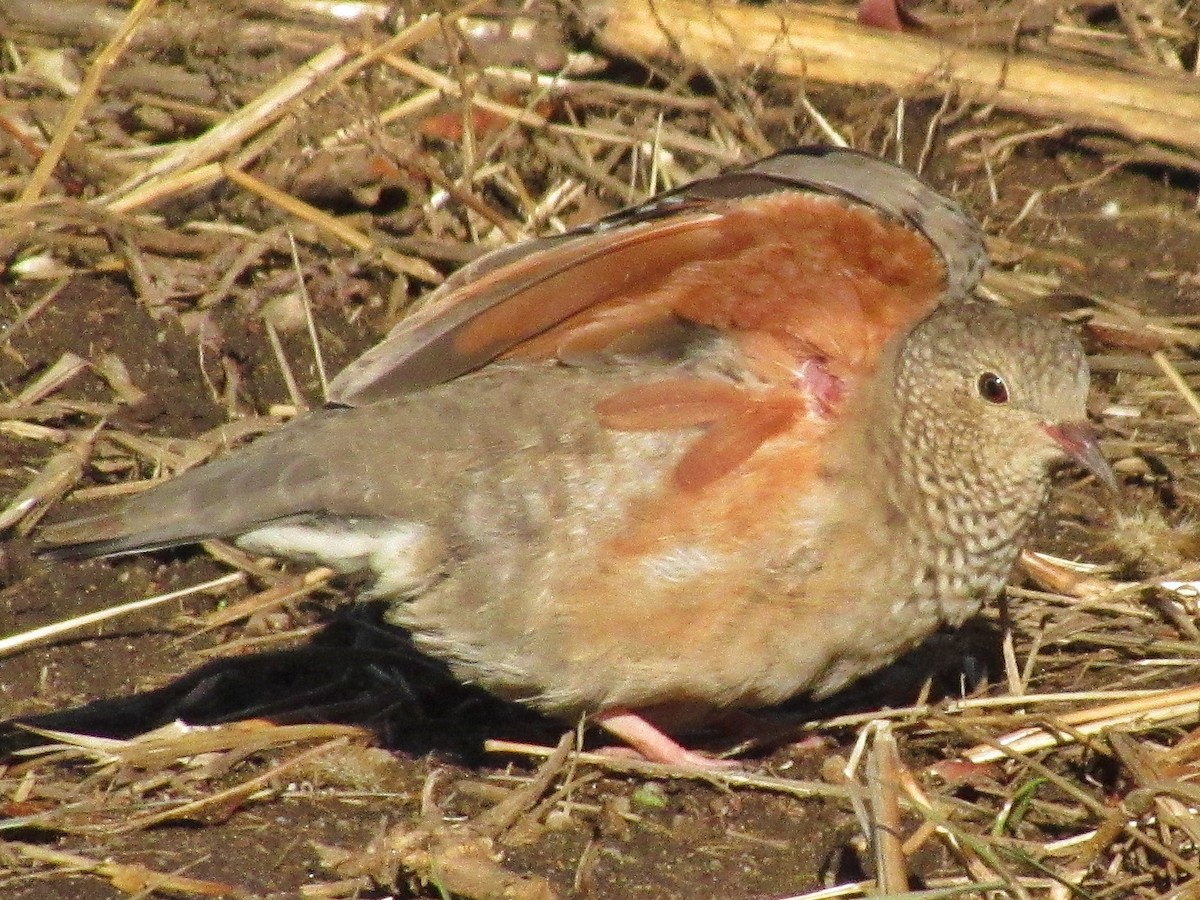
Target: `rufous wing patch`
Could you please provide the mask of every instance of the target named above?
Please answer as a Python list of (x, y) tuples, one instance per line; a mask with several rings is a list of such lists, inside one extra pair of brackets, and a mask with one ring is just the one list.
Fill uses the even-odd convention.
[(677, 378), (627, 388), (599, 402), (595, 410), (604, 426), (617, 430), (638, 431), (707, 426), (705, 432), (689, 447), (674, 469), (675, 484), (686, 490), (698, 490), (740, 466), (766, 441), (787, 429), (804, 411), (805, 399), (797, 392), (782, 390), (757, 393), (735, 385), (711, 380)]
[(768, 440), (782, 433), (796, 421), (802, 410), (802, 404), (797, 397), (776, 396), (757, 400), (730, 414), (714, 421), (698, 439), (691, 445), (677, 464), (673, 474), (675, 484), (685, 491), (697, 491), (743, 465)]
[(796, 352), (825, 360), (828, 367), (849, 377), (871, 371), (885, 342), (895, 333), (933, 310), (945, 285), (945, 269), (930, 242), (906, 226), (884, 220), (869, 210), (851, 206), (830, 198), (800, 193), (779, 193), (745, 201), (730, 209), (722, 220), (722, 229), (751, 231), (757, 238), (735, 255), (682, 269), (670, 286), (677, 297), (671, 306), (680, 317), (722, 330), (767, 332), (776, 336)]
[[(510, 344), (505, 354), (525, 358), (553, 358), (561, 348), (585, 347), (595, 353), (622, 339), (637, 347), (631, 336), (648, 332), (640, 346), (650, 352), (667, 316), (732, 333), (755, 332), (773, 335), (796, 356), (794, 367), (807, 358), (820, 358), (830, 370), (849, 378), (872, 370), (881, 348), (893, 334), (933, 309), (945, 285), (945, 269), (932, 244), (912, 229), (836, 199), (807, 193), (783, 191), (758, 197), (711, 204), (703, 221), (671, 235), (672, 218), (635, 227), (625, 243), (571, 269), (571, 303), (547, 295), (558, 282), (549, 282), (528, 298), (512, 299), (480, 316), (463, 332), (462, 349), (488, 331), (495, 336), (479, 343), (497, 343), (537, 307), (543, 320), (559, 320), (530, 339)], [(574, 301), (575, 293), (583, 289), (593, 300), (584, 305)]]
[[(793, 369), (807, 358), (820, 358), (831, 371), (850, 378), (871, 371), (886, 340), (934, 308), (945, 285), (945, 269), (932, 244), (912, 229), (833, 198), (787, 191), (731, 202), (713, 203), (702, 223), (691, 222), (684, 233), (663, 233), (674, 219), (638, 226), (619, 248), (599, 254), (571, 270), (570, 302), (548, 295), (562, 284), (553, 279), (526, 298), (513, 298), (478, 316), (464, 332), (459, 349), (501, 344), (528, 315), (555, 322), (530, 339), (510, 342), (506, 355), (527, 358), (553, 358), (560, 348), (586, 348), (595, 353), (620, 339), (639, 346), (631, 337), (647, 331), (640, 346), (649, 351), (667, 316), (738, 335), (748, 331), (772, 336), (794, 356)], [(591, 300), (578, 303), (581, 289)]]
[[(742, 465), (763, 443), (785, 430), (807, 409), (820, 416), (832, 416), (850, 387), (871, 371), (889, 338), (934, 308), (944, 286), (945, 269), (930, 242), (911, 229), (835, 199), (796, 192), (783, 192), (739, 201), (722, 211), (718, 227), (729, 237), (711, 257), (686, 262), (646, 296), (624, 295), (617, 302), (654, 314), (621, 316), (619, 308), (589, 309), (551, 329), (541, 339), (570, 343), (572, 331), (583, 336), (605, 316), (636, 331), (640, 322), (660, 321), (663, 308), (678, 318), (732, 334), (746, 370), (767, 384), (757, 389), (718, 382), (671, 382), (623, 391), (597, 406), (601, 421), (609, 427), (642, 430), (707, 425), (705, 432), (686, 452), (673, 473), (677, 486), (696, 491)], [(597, 344), (616, 341), (616, 329), (607, 330)]]
[[(537, 249), (500, 251), (491, 269), (481, 260), (478, 275), (456, 286), (389, 350), (380, 348), (370, 366), (383, 370), (394, 364), (399, 378), (434, 384), (500, 357), (558, 359), (571, 364), (609, 364), (614, 356), (664, 354), (686, 329), (699, 326), (725, 333), (740, 352), (747, 385), (686, 378), (619, 392), (596, 407), (601, 420), (608, 428), (649, 430), (704, 426), (708, 429), (680, 462), (676, 482), (698, 489), (736, 468), (806, 410), (819, 417), (835, 417), (841, 400), (874, 367), (887, 340), (934, 308), (945, 286), (946, 269), (932, 244), (915, 230), (866, 208), (829, 196), (802, 191), (782, 190), (755, 196), (708, 200), (654, 218), (538, 242)], [(368, 385), (375, 376), (368, 368), (361, 379)]]
[[(681, 261), (699, 258), (718, 252), (722, 234), (709, 214), (699, 214), (605, 234), (587, 235), (546, 250), (518, 265), (536, 269), (537, 278), (507, 278), (488, 287), (496, 302), (483, 304), (476, 314), (451, 336), (454, 354), (469, 358), (493, 358), (527, 341), (531, 343), (550, 330), (559, 336), (535, 345), (545, 347), (549, 357), (563, 332), (595, 320), (599, 311), (610, 308), (618, 297), (644, 297), (674, 273)], [(527, 348), (521, 356), (537, 356)]]

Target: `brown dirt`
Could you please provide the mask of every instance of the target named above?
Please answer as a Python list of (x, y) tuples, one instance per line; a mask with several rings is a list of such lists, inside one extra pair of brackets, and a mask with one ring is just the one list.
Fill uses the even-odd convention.
[[(477, 755), (483, 736), (554, 742), (558, 728), (450, 686), (380, 686), (399, 672), (420, 680), (424, 672), (396, 661), (368, 622), (374, 610), (346, 608), (332, 598), (301, 605), (274, 627), (323, 623), (321, 635), (290, 650), (237, 656), (234, 665), (204, 663), (196, 653), (223, 643), (224, 631), (190, 639), (182, 617), (207, 613), (212, 603), (202, 597), (125, 618), (0, 660), (0, 707), (7, 716), (90, 733), (128, 736), (185, 714), (190, 722), (220, 721), (284, 694), (315, 692), (314, 703), (376, 699), (390, 714), (372, 718), (381, 744), (395, 749), (386, 787), (354, 792), (337, 773), (320, 773), (245, 807), (224, 822), (159, 828), (111, 837), (60, 836), (55, 847), (232, 884), (258, 895), (286, 896), (318, 878), (311, 843), (361, 846), (385, 824), (415, 816), (423, 783), (438, 770), (445, 812), (472, 808), (453, 787), (503, 770), (504, 762)], [(813, 889), (837, 866), (859, 867), (847, 841), (854, 832), (847, 812), (833, 804), (674, 782), (664, 783), (661, 808), (641, 807), (633, 800), (646, 785), (638, 778), (604, 777), (587, 785), (575, 799), (586, 809), (506, 855), (514, 870), (544, 874), (567, 895), (580, 877), (580, 895), (613, 898), (771, 897)], [(155, 322), (119, 281), (84, 277), (72, 282), (49, 310), (11, 340), (12, 351), (0, 360), (0, 381), (16, 389), (68, 349), (89, 357), (103, 348), (119, 353), (153, 401), (133, 411), (138, 429), (169, 435), (192, 436), (220, 422), (220, 412), (201, 379), (195, 342), (174, 325)], [(1197, 237), (1191, 229), (1125, 229), (1094, 216), (1098, 203), (1186, 205), (1188, 194), (1131, 173), (1108, 180), (1101, 197), (1074, 196), (1040, 224), (1052, 247), (1076, 255), (1090, 247), (1088, 270), (1074, 280), (1082, 291), (1127, 297), (1150, 311), (1188, 309), (1188, 291), (1164, 291), (1156, 271), (1179, 271), (1179, 259), (1200, 259)], [(221, 570), (205, 554), (190, 551), (109, 561), (51, 563), (30, 559), (27, 541), (7, 543), (0, 609), (8, 633), (214, 577)], [(121, 896), (97, 877), (59, 874), (13, 879), (5, 895), (23, 900), (69, 895), (84, 900)], [(245, 334), (247, 392), (257, 407), (286, 398), (262, 335)], [(42, 445), (1, 439), (3, 493), (15, 494), (45, 459)], [(868, 708), (886, 684), (896, 705), (915, 697), (920, 678), (908, 677), (897, 690), (895, 673), (885, 673), (851, 700)], [(818, 757), (784, 749), (754, 762), (770, 770), (817, 777)], [(1026, 159), (1013, 193), (1059, 184), (1053, 159)], [(1072, 502), (1067, 533), (1086, 552), (1099, 541)], [(1038, 690), (1078, 689), (1073, 673), (1039, 679)], [(982, 628), (972, 649), (980, 658), (994, 657), (995, 632)], [(104, 386), (89, 376), (73, 387), (75, 397), (101, 397)], [(245, 760), (239, 778), (269, 766), (278, 757), (267, 753)], [(364, 339), (332, 315), (322, 325), (345, 332), (347, 346), (361, 346)], [(5, 306), (24, 309), (35, 292), (7, 289)], [(1038, 547), (1061, 550), (1052, 524)], [(953, 688), (962, 660), (953, 658), (943, 684)], [(854, 733), (843, 730), (832, 735), (844, 754)], [(938, 650), (960, 653), (964, 647), (943, 637)], [(629, 820), (604, 814), (615, 806), (632, 809)], [(413, 710), (404, 692), (426, 693)], [(354, 709), (345, 721), (362, 721), (362, 709)]]
[[(0, 718), (90, 734), (127, 738), (182, 718), (195, 725), (255, 717), (365, 725), (386, 755), (368, 754), (357, 745), (271, 780), (261, 792), (203, 820), (121, 832), (124, 817), (152, 810), (152, 801), (206, 795), (271, 770), (310, 744), (252, 752), (202, 784), (181, 777), (167, 789), (144, 787), (145, 806), (90, 807), (79, 823), (8, 829), (3, 836), (59, 850), (233, 885), (250, 896), (287, 897), (336, 876), (321, 868), (313, 844), (362, 849), (388, 826), (423, 821), (423, 790), (447, 818), (476, 816), (533, 764), (481, 753), (484, 738), (505, 738), (554, 745), (562, 728), (458, 685), (410, 653), (378, 624), (378, 609), (349, 602), (350, 585), (284, 607), (270, 617), (195, 635), (193, 622), (233, 598), (196, 596), (0, 657)], [(769, 898), (804, 893), (829, 882), (865, 878), (871, 865), (856, 846), (857, 826), (845, 803), (795, 798), (765, 791), (603, 772), (580, 780), (563, 815), (542, 818), (503, 846), (505, 865), (517, 872), (545, 876), (562, 896), (610, 898)], [(1005, 237), (1026, 254), (1005, 267), (1062, 274), (1062, 293), (1115, 299), (1151, 316), (1194, 314), (1200, 307), (1200, 233), (1191, 219), (1196, 186), (1188, 177), (1148, 168), (1123, 168), (1085, 188), (1060, 190), (1102, 173), (1105, 162), (1075, 144), (1042, 142), (1016, 154), (1000, 171), (996, 205), (976, 179), (962, 198), (996, 231), (1017, 214), (1033, 191), (1048, 192), (1034, 214)], [(90, 360), (105, 350), (118, 354), (149, 399), (116, 414), (121, 429), (152, 435), (194, 437), (226, 421), (227, 407), (214, 398), (212, 384), (223, 385), (236, 367), (240, 408), (261, 411), (289, 399), (258, 314), (230, 303), (217, 310), (221, 352), (205, 354), (174, 316), (146, 307), (122, 276), (76, 276), (43, 312), (0, 344), (0, 389), (15, 394), (68, 350)], [(0, 631), (11, 633), (215, 577), (228, 570), (199, 549), (80, 564), (33, 559), (30, 539), (17, 536), (0, 548)], [(817, 710), (797, 706), (788, 712), (808, 718), (911, 703), (931, 672), (934, 698), (954, 696), (963, 685), (983, 696), (1001, 680), (995, 611), (959, 636), (937, 635), (928, 649)], [(1127, 573), (1146, 574), (1111, 545), (1112, 502), (1067, 478), (1035, 546), (1054, 553), (1120, 561)], [(1175, 522), (1192, 514), (1197, 496), (1193, 453), (1167, 441), (1153, 460), (1161, 477), (1127, 478), (1119, 505), (1162, 510)], [(1156, 652), (1097, 646), (1089, 663), (1067, 639), (1046, 641), (1032, 685), (1039, 692), (1107, 686), (1114, 667)], [(17, 900), (114, 898), (128, 895), (98, 875), (5, 865), (0, 842), (0, 894)], [(318, 323), (331, 372), (379, 337), (388, 322), (383, 305), (365, 306), (351, 322), (344, 305), (318, 303)], [(754, 754), (749, 765), (789, 777), (819, 780), (828, 757), (849, 752), (857, 732), (849, 727), (825, 729), (821, 748), (785, 745)], [(48, 445), (0, 432), (0, 507), (19, 492), (48, 459)], [(74, 763), (32, 805), (10, 804), (11, 816), (44, 812), (56, 790), (64, 803), (103, 793), (111, 772), (89, 781), (83, 764)], [(914, 771), (963, 749), (965, 738), (946, 732), (904, 745), (904, 760)], [(0, 799), (12, 797), (25, 772), (18, 749), (45, 741), (11, 729), (4, 738)], [(306, 336), (300, 331), (284, 335), (284, 349), (309, 399), (321, 394)], [(1097, 408), (1146, 389), (1151, 376), (1097, 374)], [(42, 295), (44, 284), (0, 286), (0, 317), (13, 318)], [(1032, 603), (1016, 614), (1020, 622), (1051, 622), (1060, 638), (1072, 621), (1059, 607)], [(1139, 687), (1194, 683), (1197, 660), (1182, 657)], [(108, 401), (111, 390), (97, 375), (85, 374), (65, 389), (72, 399)], [(232, 640), (277, 635), (312, 626), (305, 636), (209, 656)], [(854, 100), (834, 91), (811, 94), (826, 113), (853, 119)], [(1169, 408), (1181, 443), (1189, 429), (1184, 409), (1159, 382), (1153, 402)], [(946, 871), (946, 854), (930, 851), (909, 864), (930, 877)], [(947, 187), (954, 181), (953, 158), (941, 155), (931, 177)], [(909, 111), (914, 146), (934, 105)], [(1017, 658), (1024, 661), (1037, 627), (1018, 627)], [(1110, 421), (1115, 445), (1126, 446), (1135, 428)], [(89, 470), (87, 484), (128, 478)], [(1146, 633), (1169, 638), (1173, 631), (1155, 620)], [(55, 426), (90, 424), (81, 415), (57, 420)], [(419, 896), (437, 896), (436, 887), (413, 887)]]

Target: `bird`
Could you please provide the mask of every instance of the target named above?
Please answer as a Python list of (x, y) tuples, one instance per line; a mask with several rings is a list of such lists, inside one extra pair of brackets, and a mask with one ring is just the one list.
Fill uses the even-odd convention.
[(245, 550), (371, 576), (368, 595), (389, 601), (386, 619), (465, 682), (569, 721), (585, 716), (647, 759), (691, 768), (724, 765), (678, 739), (725, 711), (764, 708), (801, 694), (823, 699), (887, 664), (943, 626), (957, 627), (1003, 590), (1026, 536), (1046, 505), (1052, 471), (1072, 462), (1115, 484), (1086, 414), (1089, 374), (1083, 348), (1064, 324), (974, 297), (987, 260), (980, 227), (960, 206), (899, 165), (860, 151), (814, 146), (795, 148), (690, 184), (575, 230), (494, 250), (452, 275), (413, 313), (333, 380), (326, 407), (304, 414), (271, 434), (95, 514), (43, 528), (41, 554), (56, 559), (114, 556), (227, 537)]

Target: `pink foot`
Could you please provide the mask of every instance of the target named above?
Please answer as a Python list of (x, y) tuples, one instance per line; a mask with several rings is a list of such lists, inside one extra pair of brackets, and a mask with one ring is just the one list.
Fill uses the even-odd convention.
[[(628, 710), (617, 708), (604, 711), (594, 716), (594, 721), (610, 733), (625, 742), (645, 760), (686, 768), (710, 770), (735, 770), (741, 768), (739, 764), (730, 760), (715, 759), (685, 748), (640, 716)], [(619, 755), (620, 748), (611, 748), (619, 752), (613, 755)]]

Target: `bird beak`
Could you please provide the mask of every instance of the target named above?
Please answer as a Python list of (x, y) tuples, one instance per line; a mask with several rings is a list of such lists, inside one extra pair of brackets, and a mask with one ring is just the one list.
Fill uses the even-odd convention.
[(1092, 426), (1085, 422), (1070, 422), (1059, 424), (1043, 424), (1046, 433), (1059, 445), (1069, 458), (1086, 468), (1111, 490), (1116, 491), (1119, 485), (1111, 468), (1100, 452), (1096, 433)]

